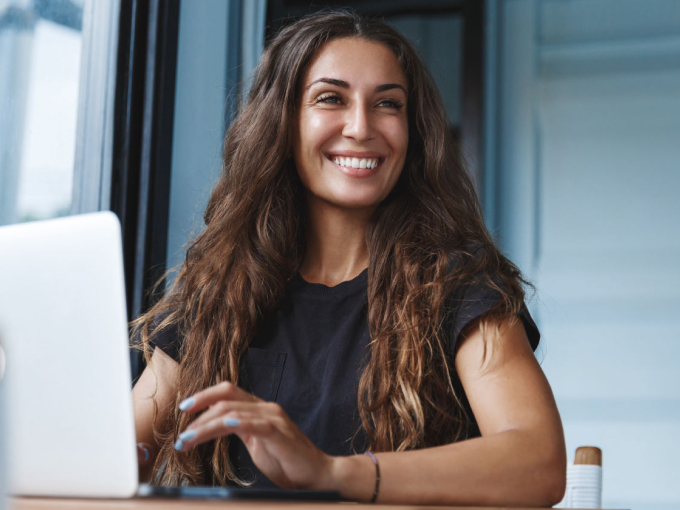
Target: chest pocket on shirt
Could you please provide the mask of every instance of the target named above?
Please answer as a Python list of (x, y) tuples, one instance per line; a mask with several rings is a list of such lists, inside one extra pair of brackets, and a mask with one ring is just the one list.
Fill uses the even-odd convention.
[(246, 390), (258, 397), (266, 401), (275, 401), (278, 393), (287, 354), (261, 349), (250, 347), (244, 355), (242, 360), (240, 377), (242, 382), (241, 386)]

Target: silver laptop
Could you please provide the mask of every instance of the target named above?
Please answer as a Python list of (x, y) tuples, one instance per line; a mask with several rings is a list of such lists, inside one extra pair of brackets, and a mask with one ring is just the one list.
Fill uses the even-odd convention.
[(131, 390), (131, 379), (120, 225), (114, 213), (103, 212), (46, 221), (0, 227), (0, 345), (4, 346), (5, 374), (0, 386), (5, 395), (6, 452), (0, 452), (6, 468), (10, 494), (22, 496), (45, 496), (123, 498), (134, 496), (199, 498), (337, 501), (341, 495), (332, 491), (249, 489), (218, 487), (161, 487), (138, 484), (138, 470)]
[(116, 216), (110, 211), (39, 222), (0, 227), (0, 339), (5, 351), (5, 373), (4, 377), (6, 445), (5, 465), (9, 492), (15, 495), (101, 497), (130, 497), (138, 490), (137, 455), (131, 395), (131, 380), (120, 226)]

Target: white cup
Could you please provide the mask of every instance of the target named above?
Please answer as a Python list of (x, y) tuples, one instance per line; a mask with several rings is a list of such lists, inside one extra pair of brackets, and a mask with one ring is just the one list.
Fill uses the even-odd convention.
[(602, 470), (601, 466), (591, 465), (576, 465), (570, 464), (567, 469), (567, 488), (565, 500), (565, 506), (568, 508), (601, 508), (602, 484)]

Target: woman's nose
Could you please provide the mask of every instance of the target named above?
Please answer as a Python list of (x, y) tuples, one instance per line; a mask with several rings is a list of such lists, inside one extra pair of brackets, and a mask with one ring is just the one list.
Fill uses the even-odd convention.
[(358, 104), (347, 110), (345, 122), (342, 135), (351, 138), (353, 138), (358, 141), (362, 141), (370, 139), (373, 137), (373, 127), (371, 122), (370, 113), (367, 107), (362, 104)]

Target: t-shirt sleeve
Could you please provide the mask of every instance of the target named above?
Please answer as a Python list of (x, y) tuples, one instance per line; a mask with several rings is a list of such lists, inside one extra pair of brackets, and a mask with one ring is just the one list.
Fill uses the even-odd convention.
[[(152, 347), (160, 349), (178, 363), (181, 361), (181, 353), (182, 339), (180, 335), (178, 324), (173, 324), (155, 333), (151, 338), (149, 343)], [(152, 329), (157, 327), (163, 319), (161, 318), (155, 320)]]
[[(450, 329), (450, 343), (451, 353), (455, 351), (460, 335), (467, 325), (490, 310), (502, 297), (498, 290), (480, 283), (474, 283), (466, 288), (461, 292), (454, 292), (449, 301), (449, 308), (452, 318)], [(524, 302), (518, 315), (522, 321), (532, 349), (535, 352), (540, 340), (540, 333)]]

